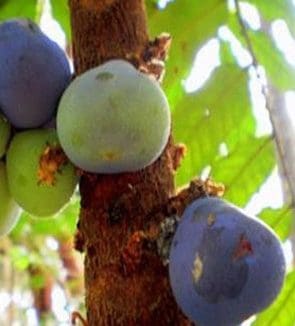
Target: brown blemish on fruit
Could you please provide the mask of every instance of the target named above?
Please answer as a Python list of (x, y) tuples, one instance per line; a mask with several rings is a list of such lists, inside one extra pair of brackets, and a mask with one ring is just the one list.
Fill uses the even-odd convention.
[(114, 151), (105, 151), (102, 155), (103, 159), (107, 161), (116, 161), (116, 160), (120, 159), (121, 156), (118, 152)]
[(215, 222), (216, 220), (216, 216), (214, 214), (210, 213), (207, 218), (207, 220), (208, 226), (212, 226)]
[(244, 234), (242, 234), (236, 247), (233, 254), (233, 260), (237, 260), (246, 256), (250, 254), (253, 254), (253, 249), (251, 244)]
[(203, 264), (201, 259), (199, 255), (197, 254), (195, 259), (193, 265), (192, 275), (194, 283), (197, 283), (202, 275), (203, 271)]
[(61, 173), (61, 167), (69, 161), (59, 145), (51, 145), (47, 144), (43, 152), (40, 157), (39, 161), (39, 165), (37, 175), (38, 184), (43, 184), (49, 186), (53, 186), (56, 181), (56, 173)]

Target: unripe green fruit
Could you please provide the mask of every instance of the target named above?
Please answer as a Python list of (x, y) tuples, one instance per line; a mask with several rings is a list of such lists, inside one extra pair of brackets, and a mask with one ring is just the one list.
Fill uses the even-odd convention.
[(6, 169), (4, 162), (0, 161), (0, 237), (5, 235), (9, 233), (13, 228), (17, 222), (20, 216), (20, 208), (11, 196), (8, 186), (7, 178)]
[(2, 158), (6, 151), (8, 141), (10, 136), (11, 128), (11, 127), (9, 123), (5, 118), (0, 112), (0, 158)]
[(51, 129), (43, 130), (36, 129), (23, 132), (16, 134), (12, 140), (7, 153), (7, 170), (9, 187), (12, 195), (18, 204), (29, 213), (36, 216), (48, 216), (57, 213), (69, 200), (77, 184), (77, 178), (74, 167), (67, 159), (61, 150), (55, 131)]
[(146, 75), (138, 71), (128, 62), (121, 60), (112, 60), (100, 66), (90, 70), (79, 76), (72, 82), (63, 95), (59, 105), (57, 117), (57, 131), (60, 142), (66, 154), (74, 164), (87, 171), (99, 173), (116, 173), (140, 170), (153, 162), (159, 157), (167, 143), (170, 131), (170, 115), (169, 106), (164, 93), (157, 82)]

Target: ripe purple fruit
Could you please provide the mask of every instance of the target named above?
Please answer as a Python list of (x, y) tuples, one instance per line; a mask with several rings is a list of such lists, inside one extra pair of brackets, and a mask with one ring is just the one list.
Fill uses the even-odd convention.
[(64, 53), (55, 42), (49, 39), (39, 28), (35, 23), (25, 19), (17, 19), (13, 20), (9, 20), (0, 24), (0, 107), (12, 125), (18, 128), (33, 128), (41, 125), (50, 119), (57, 107), (59, 99), (70, 80), (70, 70), (68, 61)]
[(236, 326), (249, 317), (267, 307), (277, 296), (282, 286), (285, 272), (285, 260), (279, 240), (270, 228), (254, 217), (247, 216), (242, 210), (218, 198), (205, 198), (197, 200), (187, 207), (179, 224), (173, 239), (170, 254), (169, 272), (171, 285), (176, 301), (185, 314), (199, 326)]
[(116, 173), (140, 170), (153, 162), (160, 156), (168, 140), (170, 128), (170, 113), (168, 103), (164, 93), (157, 82), (146, 75), (138, 71), (128, 62), (121, 60), (113, 60), (89, 70), (75, 79), (65, 91), (59, 104), (57, 119), (57, 131), (63, 149), (72, 162), (84, 170), (99, 173)]

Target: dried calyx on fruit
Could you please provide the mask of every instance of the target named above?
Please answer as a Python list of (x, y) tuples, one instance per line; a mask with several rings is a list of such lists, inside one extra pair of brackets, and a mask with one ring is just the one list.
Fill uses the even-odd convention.
[(183, 312), (193, 321), (202, 326), (236, 326), (252, 315), (266, 308), (277, 296), (282, 286), (285, 273), (285, 261), (280, 241), (271, 229), (257, 218), (248, 216), (245, 212), (219, 198), (200, 198), (187, 207), (178, 226), (172, 242), (169, 266), (170, 282), (176, 300)]

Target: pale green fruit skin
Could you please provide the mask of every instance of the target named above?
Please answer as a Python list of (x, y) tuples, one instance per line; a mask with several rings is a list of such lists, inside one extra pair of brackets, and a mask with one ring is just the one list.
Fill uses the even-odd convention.
[(157, 82), (146, 75), (138, 71), (130, 64), (122, 60), (112, 60), (96, 68), (89, 70), (75, 79), (65, 91), (59, 104), (57, 119), (57, 133), (64, 151), (73, 163), (84, 170), (97, 173), (116, 173), (136, 171), (148, 166), (158, 158), (166, 146), (170, 132), (170, 112), (168, 103), (165, 95)]
[(7, 178), (6, 169), (4, 162), (0, 161), (0, 237), (1, 237), (9, 233), (13, 228), (19, 219), (21, 210), (20, 208), (14, 200), (11, 195), (8, 186)]
[(43, 130), (35, 129), (16, 134), (12, 140), (7, 153), (7, 170), (9, 187), (12, 195), (17, 203), (27, 212), (35, 216), (46, 217), (57, 213), (69, 200), (72, 195), (77, 184), (77, 177), (73, 165), (69, 162), (65, 165), (61, 166), (60, 173), (55, 173), (56, 180), (54, 185), (38, 184), (38, 174), (39, 160), (41, 155), (48, 144), (53, 145), (58, 145), (58, 140), (55, 130), (51, 129)]
[(6, 152), (7, 146), (8, 141), (10, 136), (11, 131), (11, 127), (7, 119), (0, 113), (0, 158), (2, 158)]

